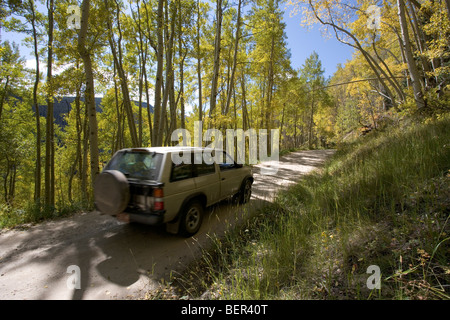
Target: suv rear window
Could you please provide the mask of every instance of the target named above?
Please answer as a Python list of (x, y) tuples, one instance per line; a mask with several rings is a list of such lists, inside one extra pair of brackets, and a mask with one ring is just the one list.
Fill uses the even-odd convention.
[(131, 178), (147, 180), (155, 180), (158, 178), (159, 174), (163, 155), (158, 153), (143, 151), (121, 151), (116, 154), (106, 166), (104, 170), (117, 170), (123, 173), (127, 178)]

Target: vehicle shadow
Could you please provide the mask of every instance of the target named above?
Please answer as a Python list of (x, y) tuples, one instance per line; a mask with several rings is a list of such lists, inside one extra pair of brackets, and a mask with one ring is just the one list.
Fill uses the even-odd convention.
[[(110, 237), (96, 240), (95, 245), (104, 253), (105, 258), (96, 265), (96, 272), (105, 280), (122, 287), (129, 287), (139, 282), (148, 284), (146, 288), (142, 287), (138, 290), (151, 290), (152, 282), (169, 281), (171, 276), (180, 273), (195, 259), (199, 258), (203, 254), (203, 249), (207, 249), (216, 237), (222, 237), (227, 229), (235, 226), (257, 210), (257, 208), (267, 204), (267, 201), (253, 199), (248, 204), (237, 206), (233, 201), (223, 201), (205, 210), (202, 226), (195, 236), (188, 238), (167, 233), (164, 227), (155, 227), (133, 223), (124, 225), (121, 231)], [(135, 295), (137, 288), (130, 290), (130, 296)]]

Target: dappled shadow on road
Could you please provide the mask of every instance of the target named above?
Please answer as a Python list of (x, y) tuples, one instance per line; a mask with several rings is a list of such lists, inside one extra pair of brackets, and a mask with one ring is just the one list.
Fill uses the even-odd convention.
[[(0, 238), (0, 246), (3, 250), (0, 262), (0, 299), (129, 299), (142, 297), (144, 293), (157, 286), (161, 279), (169, 279), (171, 274), (182, 271), (191, 261), (202, 254), (202, 249), (208, 246), (214, 234), (221, 236), (226, 228), (234, 224), (248, 214), (250, 205), (254, 207), (253, 200), (249, 204), (238, 206), (230, 201), (224, 201), (206, 210), (202, 227), (194, 237), (185, 238), (167, 233), (164, 227), (154, 227), (137, 224), (125, 224), (118, 222), (112, 217), (93, 212), (35, 226), (26, 231), (12, 232)], [(73, 274), (67, 272), (67, 268), (73, 265), (80, 267), (80, 289), (69, 289), (66, 283)]]
[[(308, 151), (301, 151), (292, 153), (282, 157), (277, 161), (269, 161), (254, 167), (255, 179), (255, 189), (254, 194), (255, 198), (271, 201), (280, 188), (286, 188), (300, 180), (302, 176), (308, 173), (322, 165), (327, 157), (331, 156), (336, 150), (310, 150)], [(261, 169), (264, 168), (268, 168), (276, 171), (276, 173), (272, 175), (264, 175)]]
[[(166, 233), (164, 227), (153, 227), (145, 225), (135, 224), (124, 225), (122, 231), (106, 239), (96, 240), (96, 245), (106, 255), (106, 259), (96, 265), (96, 271), (105, 279), (123, 287), (127, 287), (135, 283), (140, 279), (148, 278), (148, 280), (158, 282), (162, 279), (169, 280), (170, 276), (182, 271), (194, 259), (202, 255), (202, 249), (209, 247), (210, 243), (215, 236), (221, 237), (226, 229), (240, 221), (248, 214), (250, 206), (256, 207), (254, 202), (258, 200), (252, 200), (249, 204), (239, 206), (229, 201), (224, 201), (207, 209), (204, 218), (201, 229), (194, 237), (186, 238)], [(258, 201), (260, 206), (265, 203)], [(147, 287), (141, 290), (151, 289)]]

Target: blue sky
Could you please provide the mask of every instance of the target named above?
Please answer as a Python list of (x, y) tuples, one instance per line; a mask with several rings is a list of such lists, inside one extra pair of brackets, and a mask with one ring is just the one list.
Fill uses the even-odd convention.
[(333, 37), (327, 37), (323, 36), (320, 30), (320, 26), (317, 24), (312, 27), (310, 31), (300, 25), (301, 21), (301, 17), (298, 15), (291, 17), (289, 16), (289, 8), (285, 10), (284, 21), (286, 24), (286, 31), (288, 47), (291, 52), (291, 62), (294, 69), (300, 68), (313, 51), (316, 51), (322, 63), (322, 66), (325, 70), (324, 77), (332, 76), (335, 71), (336, 71), (338, 62), (344, 65), (346, 61), (351, 59), (354, 49), (338, 41)]

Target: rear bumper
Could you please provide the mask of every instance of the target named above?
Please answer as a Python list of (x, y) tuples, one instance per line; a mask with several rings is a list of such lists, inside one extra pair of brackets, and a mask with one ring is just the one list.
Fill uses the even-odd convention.
[(121, 215), (117, 215), (118, 220), (125, 222), (135, 222), (155, 226), (163, 224), (164, 220), (164, 215), (165, 209), (164, 211), (160, 211), (157, 213), (146, 213), (148, 214), (142, 213), (129, 213), (125, 212), (120, 214)]

